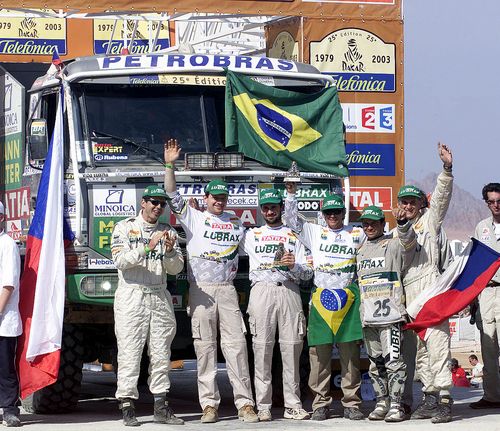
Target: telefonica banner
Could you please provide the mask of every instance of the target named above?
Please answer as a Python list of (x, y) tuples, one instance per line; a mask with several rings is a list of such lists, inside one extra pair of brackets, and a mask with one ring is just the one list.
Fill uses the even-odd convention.
[(66, 34), (66, 20), (63, 18), (47, 18), (21, 17), (17, 11), (5, 10), (1, 10), (2, 18), (0, 25), (0, 54), (23, 55), (51, 55), (57, 50), (58, 54), (63, 55), (67, 53)]
[(350, 175), (355, 176), (395, 176), (395, 144), (346, 144), (346, 159)]

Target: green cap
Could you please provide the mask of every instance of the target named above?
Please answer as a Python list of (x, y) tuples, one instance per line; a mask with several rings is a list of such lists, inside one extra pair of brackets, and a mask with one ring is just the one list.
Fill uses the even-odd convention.
[(167, 199), (167, 195), (164, 189), (160, 186), (154, 185), (149, 185), (144, 191), (142, 197), (161, 197)]
[(379, 207), (375, 206), (367, 206), (363, 211), (361, 217), (360, 215), (360, 220), (365, 219), (376, 220), (380, 220), (385, 219), (384, 213), (383, 212)]
[(321, 211), (326, 211), (332, 209), (345, 209), (345, 207), (344, 202), (342, 197), (338, 195), (333, 194), (324, 198), (323, 202), (322, 203)]
[(407, 197), (412, 196), (410, 197), (415, 197), (420, 198), (424, 196), (424, 193), (418, 188), (414, 186), (410, 185), (406, 185), (402, 187), (401, 187), (398, 194), (398, 198)]
[(264, 189), (260, 190), (259, 195), (259, 205), (261, 206), (265, 204), (282, 204), (282, 197), (279, 191), (275, 189), (269, 188), (271, 189)]
[(218, 179), (217, 179), (210, 181), (205, 188), (205, 193), (215, 195), (224, 194), (228, 195), (229, 193), (227, 183), (222, 180)]

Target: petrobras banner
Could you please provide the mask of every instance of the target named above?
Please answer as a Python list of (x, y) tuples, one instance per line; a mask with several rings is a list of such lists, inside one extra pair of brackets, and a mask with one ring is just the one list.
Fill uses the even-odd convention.
[(193, 54), (195, 55), (172, 54), (156, 54), (154, 53), (145, 55), (111, 56), (97, 59), (101, 70), (130, 69), (168, 69), (174, 71), (184, 71), (194, 69), (206, 68), (207, 70), (214, 69), (228, 68), (232, 70), (247, 70), (284, 71), (296, 72), (297, 68), (296, 64), (288, 60), (280, 59), (274, 59), (262, 57), (236, 56)]

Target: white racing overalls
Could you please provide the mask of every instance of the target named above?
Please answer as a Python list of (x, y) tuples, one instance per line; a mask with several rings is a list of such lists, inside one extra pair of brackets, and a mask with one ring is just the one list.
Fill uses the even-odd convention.
[[(493, 402), (500, 402), (500, 378), (498, 370), (498, 366), (500, 335), (500, 269), (479, 296), (479, 305), (482, 323), (482, 328), (480, 329), (482, 358), (484, 363), (483, 372), (483, 379), (484, 399)], [(474, 237), (498, 252), (500, 252), (500, 238), (495, 235), (493, 218), (490, 217), (481, 221), (476, 227)]]
[(235, 406), (239, 409), (246, 405), (254, 405), (248, 363), (248, 354), (245, 336), (246, 330), (239, 305), (238, 296), (233, 283), (238, 267), (238, 248), (244, 233), (242, 222), (237, 216), (226, 212), (218, 216), (206, 211), (202, 212), (190, 207), (178, 192), (169, 193), (171, 208), (186, 233), (188, 262), (189, 300), (189, 313), (191, 317), (193, 340), (197, 361), (199, 402), (203, 411), (208, 405), (217, 409), (220, 403), (220, 395), (216, 379), (217, 375), (217, 334), (220, 329), (221, 348), (225, 358), (228, 375), (233, 391)]
[[(417, 237), (417, 249), (414, 257), (403, 280), (406, 298), (407, 306), (424, 290), (432, 286), (438, 276), (443, 265), (442, 258), (443, 253), (442, 234), (442, 225), (451, 200), (453, 181), (453, 176), (451, 172), (444, 171), (437, 177), (437, 184), (432, 195), (429, 208), (420, 216), (411, 221)], [(403, 344), (403, 353), (408, 372), (408, 379), (403, 400), (405, 404), (411, 405), (413, 400), (412, 393), (413, 368), (422, 383), (422, 389), (424, 393), (438, 392), (442, 395), (449, 395), (449, 390), (452, 385), (451, 373), (447, 366), (450, 355), (450, 336), (448, 319), (441, 324), (432, 328), (427, 340), (423, 342), (412, 330), (405, 331), (405, 340)]]
[[(277, 327), (283, 367), (283, 385), (284, 407), (294, 409), (302, 408), (300, 397), (300, 381), (299, 362), (306, 330), (306, 323), (298, 284), (300, 279), (308, 280), (313, 276), (312, 268), (306, 261), (304, 248), (290, 228), (283, 226), (271, 227), (265, 226), (253, 228), (246, 232), (245, 238), (241, 245), (242, 250), (249, 255), (250, 275), (252, 286), (248, 307), (249, 323), (252, 336), (255, 366), (255, 376), (254, 380), (257, 406), (259, 411), (271, 409), (272, 405), (272, 359)], [(275, 258), (280, 242), (287, 251), (296, 255), (296, 263), (292, 269), (277, 265)]]
[[(299, 218), (297, 201), (295, 195), (289, 194), (285, 200), (284, 222), (296, 233), (299, 240), (310, 250), (313, 259), (314, 281), (315, 289), (344, 290), (355, 280), (356, 270), (356, 253), (365, 236), (361, 229), (344, 227), (335, 230), (309, 222), (305, 222)], [(330, 392), (331, 370), (331, 353), (333, 345), (336, 341), (332, 331), (330, 340), (319, 342), (308, 327), (309, 352), (311, 368), (309, 380), (309, 385), (315, 397), (312, 404), (313, 410), (331, 405), (333, 399)], [(357, 340), (338, 343), (341, 366), (341, 384), (343, 395), (341, 402), (344, 407), (359, 407), (361, 400), (359, 396), (359, 390), (361, 385), (360, 362), (359, 358), (360, 350)], [(363, 338), (360, 332), (359, 339)]]
[(176, 331), (176, 323), (171, 296), (167, 289), (167, 274), (176, 274), (182, 271), (184, 262), (180, 248), (177, 244), (171, 252), (165, 254), (163, 240), (147, 255), (144, 248), (149, 242), (151, 237), (155, 232), (167, 230), (175, 232), (169, 225), (160, 223), (151, 224), (145, 221), (140, 212), (138, 216), (125, 219), (116, 224), (112, 236), (111, 249), (114, 262), (118, 272), (118, 287), (115, 293), (114, 306), (115, 327), (118, 349), (118, 366), (116, 398), (121, 399), (127, 398), (138, 399), (137, 383), (140, 372), (140, 364), (145, 343), (147, 343), (150, 362), (150, 374), (148, 382), (151, 393), (160, 395), (168, 392), (170, 385), (168, 374), (170, 367), (170, 347)]

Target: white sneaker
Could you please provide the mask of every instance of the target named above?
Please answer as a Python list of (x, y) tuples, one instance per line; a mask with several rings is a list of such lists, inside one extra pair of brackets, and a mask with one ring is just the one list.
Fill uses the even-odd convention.
[(384, 420), (389, 410), (389, 407), (390, 403), (389, 399), (380, 399), (376, 404), (375, 409), (368, 415), (368, 419), (371, 420)]
[(389, 410), (384, 418), (386, 422), (400, 422), (405, 420), (406, 418), (405, 414), (403, 409), (399, 403), (391, 403), (390, 409)]
[(272, 415), (270, 411), (271, 410), (265, 409), (261, 410), (259, 410), (257, 415), (259, 419), (259, 421), (263, 422), (266, 421), (272, 421)]
[(302, 408), (297, 409), (287, 408), (286, 408), (284, 412), (284, 418), (288, 419), (301, 420), (309, 419), (310, 417), (309, 413)]

